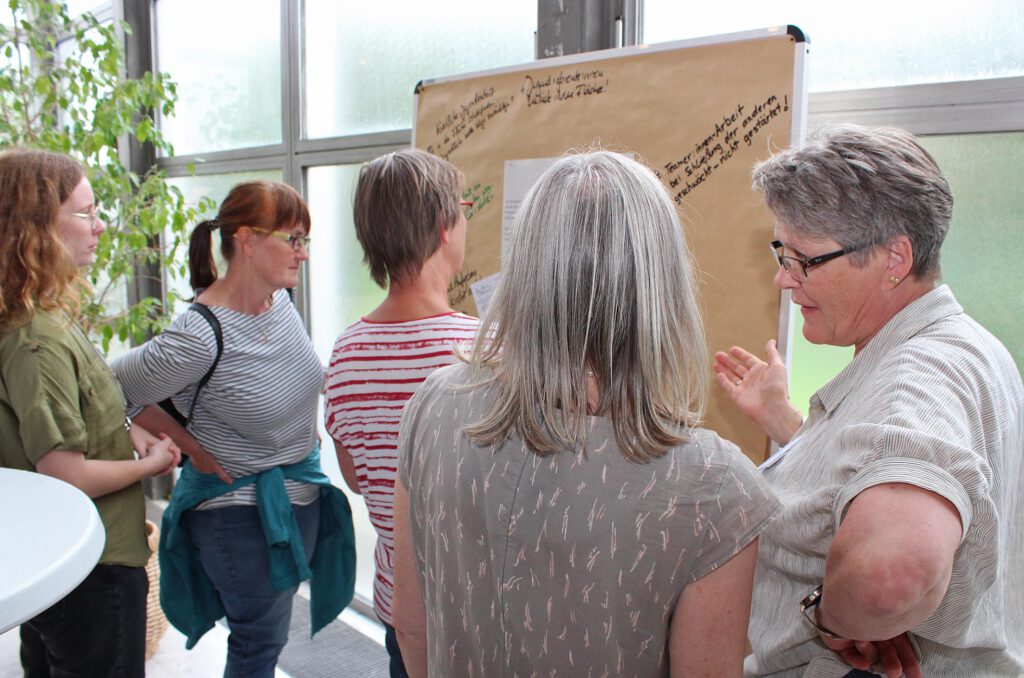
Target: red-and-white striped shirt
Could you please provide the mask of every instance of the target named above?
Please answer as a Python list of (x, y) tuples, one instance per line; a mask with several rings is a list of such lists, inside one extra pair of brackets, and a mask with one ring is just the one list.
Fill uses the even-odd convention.
[(393, 494), (397, 465), (397, 444), (400, 420), (405, 404), (430, 373), (456, 361), (452, 351), (454, 344), (471, 344), (478, 325), (477, 319), (460, 313), (450, 313), (410, 321), (385, 323), (360, 320), (345, 330), (336, 341), (328, 370), (325, 405), (325, 426), (333, 438), (341, 443), (353, 458), (359, 487), (367, 506), (370, 519), (378, 534), (375, 556), (374, 604), (377, 613), (385, 623), (392, 625), (393, 569)]

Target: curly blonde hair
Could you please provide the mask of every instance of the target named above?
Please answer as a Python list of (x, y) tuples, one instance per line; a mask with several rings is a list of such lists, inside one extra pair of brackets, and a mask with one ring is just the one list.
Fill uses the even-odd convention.
[(5, 262), (0, 277), (0, 328), (9, 329), (29, 322), (37, 310), (63, 310), (73, 317), (79, 311), (81, 288), (85, 285), (65, 245), (58, 219), (59, 207), (66, 201), (85, 175), (80, 163), (65, 155), (41, 150), (17, 148), (0, 153), (0, 261)]

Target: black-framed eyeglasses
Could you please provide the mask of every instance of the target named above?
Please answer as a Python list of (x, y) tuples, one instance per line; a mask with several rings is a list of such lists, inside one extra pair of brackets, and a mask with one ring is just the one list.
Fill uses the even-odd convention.
[(292, 249), (297, 252), (304, 248), (308, 249), (311, 242), (311, 237), (304, 235), (300, 235), (279, 231), (255, 227), (250, 227), (253, 231), (262, 233), (276, 237), (287, 242)]
[[(861, 247), (844, 248), (836, 251), (808, 258), (784, 255), (784, 244), (778, 240), (774, 240), (769, 244), (779, 265), (792, 275), (795, 271), (801, 280), (806, 279), (811, 269), (832, 260), (862, 249)], [(800, 265), (798, 270), (793, 268), (794, 264)]]

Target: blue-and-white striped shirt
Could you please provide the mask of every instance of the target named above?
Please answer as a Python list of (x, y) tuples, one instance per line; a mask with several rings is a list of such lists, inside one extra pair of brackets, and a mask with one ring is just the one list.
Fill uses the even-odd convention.
[[(284, 290), (276, 291), (270, 310), (253, 316), (216, 305), (210, 307), (222, 326), (223, 354), (211, 378), (200, 393), (188, 430), (233, 478), (254, 474), (275, 466), (300, 461), (310, 454), (317, 440), (317, 406), (325, 374), (299, 316)], [(211, 366), (216, 354), (216, 338), (208, 322), (196, 312), (185, 312), (158, 336), (111, 362), (130, 409), (172, 397), (178, 410), (187, 413), (191, 407), (195, 386)], [(254, 484), (205, 503), (202, 508), (256, 503)], [(285, 481), (291, 502), (304, 505), (316, 499), (317, 488)]]

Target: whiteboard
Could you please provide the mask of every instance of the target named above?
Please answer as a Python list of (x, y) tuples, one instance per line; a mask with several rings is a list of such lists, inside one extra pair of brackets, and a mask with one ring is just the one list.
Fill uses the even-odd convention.
[[(477, 315), (500, 273), (500, 260), (511, 214), (533, 176), (566, 151), (596, 146), (631, 154), (651, 167), (661, 178), (678, 207), (687, 239), (697, 264), (702, 305), (711, 351), (735, 345), (760, 348), (768, 338), (779, 337), (781, 350), (786, 354), (788, 318), (772, 279), (776, 269), (769, 246), (773, 230), (772, 218), (758, 194), (750, 190), (752, 166), (773, 152), (803, 140), (806, 115), (805, 71), (808, 43), (801, 31), (791, 25), (754, 31), (596, 52), (420, 82), (416, 89), (413, 145), (449, 160), (464, 172), (468, 181), (464, 199), (475, 202), (469, 212), (465, 263), (448, 290), (454, 308)], [(721, 389), (713, 388), (705, 425), (740, 446), (756, 462), (765, 458), (768, 438), (736, 409)]]

